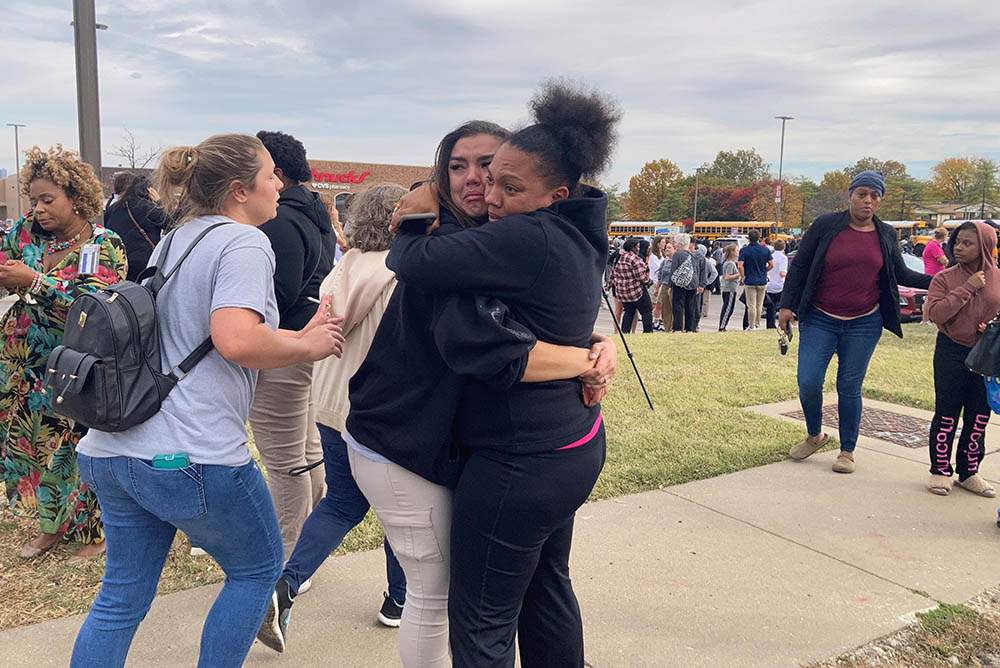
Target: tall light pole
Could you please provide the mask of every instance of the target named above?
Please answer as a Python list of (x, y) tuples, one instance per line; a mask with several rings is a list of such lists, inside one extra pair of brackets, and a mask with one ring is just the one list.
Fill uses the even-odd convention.
[(25, 124), (13, 123), (7, 123), (7, 126), (14, 128), (15, 144), (15, 150), (16, 170), (15, 174), (16, 184), (16, 193), (15, 198), (17, 202), (18, 219), (21, 219), (22, 213), (20, 183), (19, 152), (19, 146), (18, 129), (26, 126)]
[(781, 201), (783, 196), (782, 187), (783, 151), (785, 132), (785, 125), (787, 120), (793, 120), (793, 117), (787, 116), (777, 116), (774, 118), (782, 120), (781, 129), (781, 140), (779, 156), (779, 171), (778, 188), (776, 194), (776, 226), (780, 228), (781, 212)]
[(698, 203), (699, 181), (700, 171), (704, 168), (698, 167), (700, 168), (696, 168), (696, 182), (694, 202), (694, 210), (693, 215), (692, 230), (694, 229), (693, 225), (697, 222)]
[(73, 0), (73, 13), (78, 115), (78, 123), (81, 158), (92, 166), (100, 180), (101, 167), (100, 112), (99, 107), (96, 32), (98, 28), (104, 29), (108, 26), (99, 26), (96, 22), (94, 0)]

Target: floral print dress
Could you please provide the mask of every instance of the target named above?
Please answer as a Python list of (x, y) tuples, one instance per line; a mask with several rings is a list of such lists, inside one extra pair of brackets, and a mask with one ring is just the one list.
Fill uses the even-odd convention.
[(62, 341), (68, 311), (76, 295), (95, 292), (126, 278), (127, 262), (123, 244), (115, 233), (95, 224), (88, 243), (100, 245), (98, 269), (93, 274), (79, 275), (81, 245), (75, 248), (46, 274), (43, 267), (46, 240), (30, 215), (16, 222), (0, 243), (0, 263), (10, 260), (22, 260), (28, 268), (44, 273), (41, 287), (29, 293), (26, 288), (17, 288), (18, 299), (3, 319), (0, 358), (0, 481), (4, 481), (15, 514), (39, 518), (43, 533), (65, 532), (65, 539), (87, 543), (104, 541), (96, 495), (79, 479), (75, 447), (87, 429), (51, 411), (51, 398), (42, 391), (49, 355)]

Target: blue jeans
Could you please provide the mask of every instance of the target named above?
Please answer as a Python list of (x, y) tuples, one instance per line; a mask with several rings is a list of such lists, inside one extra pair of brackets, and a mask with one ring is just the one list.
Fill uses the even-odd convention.
[(838, 356), (837, 388), (840, 444), (841, 450), (852, 451), (856, 448), (862, 409), (861, 389), (870, 359), (881, 336), (883, 323), (880, 311), (851, 320), (839, 320), (811, 307), (800, 320), (799, 329), (800, 337), (797, 374), (800, 400), (806, 420), (809, 435), (819, 435), (822, 429), (822, 416), (823, 388), (827, 369), (834, 353)]
[[(323, 562), (340, 544), (347, 533), (361, 522), (369, 509), (369, 502), (358, 488), (351, 471), (347, 454), (347, 446), (339, 432), (325, 425), (317, 423), (322, 443), (327, 490), (325, 496), (307, 518), (282, 575), (289, 584), (293, 593), (297, 593), (302, 582), (311, 577)], [(399, 604), (405, 601), (406, 587), (405, 575), (387, 540), (384, 544), (389, 595)]]
[(194, 464), (182, 469), (155, 469), (148, 461), (129, 457), (93, 458), (78, 453), (80, 476), (96, 493), (101, 506), (107, 542), (106, 568), (100, 591), (76, 639), (71, 662), (71, 668), (123, 667), (129, 646), (156, 593), (160, 574), (178, 528), (219, 562), (227, 577), (206, 619), (202, 633), (198, 666), (204, 668), (241, 667), (265, 616), (283, 560), (281, 534), (266, 483), (254, 461), (239, 467)]

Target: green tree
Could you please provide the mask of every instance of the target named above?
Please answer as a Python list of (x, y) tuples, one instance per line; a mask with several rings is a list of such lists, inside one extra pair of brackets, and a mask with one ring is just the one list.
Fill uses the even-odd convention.
[(630, 220), (637, 221), (650, 220), (652, 216), (659, 208), (660, 204), (666, 196), (668, 189), (679, 181), (683, 176), (682, 171), (673, 163), (665, 158), (646, 163), (640, 172), (630, 179), (628, 195), (625, 205), (627, 215)]
[(881, 172), (886, 179), (895, 178), (910, 178), (907, 173), (905, 164), (894, 160), (882, 160), (872, 157), (864, 157), (857, 161), (854, 165), (847, 167), (843, 170), (851, 179), (862, 171), (871, 170)]
[(771, 166), (757, 153), (755, 148), (749, 149), (740, 149), (734, 152), (724, 151), (719, 151), (713, 162), (702, 166), (702, 175), (706, 177), (713, 177), (741, 185), (750, 185), (767, 176)]
[(1000, 168), (997, 163), (985, 158), (977, 158), (975, 162), (975, 181), (971, 185), (969, 191), (972, 201), (980, 204), (980, 217), (986, 217), (985, 205), (995, 203), (1000, 197), (1000, 179), (998, 175)]
[(691, 216), (691, 205), (689, 201), (689, 192), (693, 192), (693, 186), (677, 185), (667, 189), (666, 195), (653, 215), (653, 220), (668, 221), (677, 221), (682, 220)]
[(600, 185), (596, 186), (607, 195), (609, 201), (607, 212), (607, 221), (616, 221), (627, 220), (625, 209), (625, 198), (627, 194), (620, 192), (620, 184), (608, 185)]

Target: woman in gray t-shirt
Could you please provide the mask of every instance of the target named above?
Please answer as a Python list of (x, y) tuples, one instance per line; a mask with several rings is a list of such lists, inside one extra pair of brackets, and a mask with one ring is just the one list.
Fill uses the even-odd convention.
[(71, 665), (123, 665), (136, 628), (150, 607), (166, 557), (178, 528), (217, 560), (227, 578), (204, 624), (198, 666), (241, 667), (266, 613), (284, 559), (281, 536), (268, 488), (248, 449), (245, 425), (258, 371), (339, 355), (342, 337), (324, 304), (305, 328), (296, 332), (277, 330), (278, 316), (273, 287), (274, 256), (267, 238), (257, 227), (275, 216), (279, 185), (273, 160), (256, 137), (219, 134), (194, 147), (174, 148), (164, 152), (159, 169), (160, 190), (177, 209), (180, 222), (167, 257), (161, 257), (163, 243), (153, 252), (152, 265), (170, 268), (200, 233), (214, 225), (158, 294), (157, 311), (163, 366), (175, 365), (210, 335), (215, 348), (190, 371), (166, 397), (160, 411), (145, 422), (118, 434), (91, 430), (77, 446), (81, 479), (96, 492), (103, 514), (107, 544), (106, 572), (101, 588), (75, 643)]
[(737, 264), (738, 250), (736, 244), (730, 244), (723, 249), (723, 256), (722, 267), (720, 271), (720, 288), (723, 300), (720, 316), (719, 331), (725, 331), (734, 308), (740, 277)]

